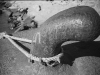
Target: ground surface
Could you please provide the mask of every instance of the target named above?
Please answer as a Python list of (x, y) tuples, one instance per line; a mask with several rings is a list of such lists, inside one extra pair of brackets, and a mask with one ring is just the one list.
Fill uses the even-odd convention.
[[(100, 58), (98, 57), (83, 57), (77, 58), (74, 62), (73, 66), (65, 65), (60, 65), (54, 68), (46, 67), (42, 66), (41, 64), (37, 62), (33, 64), (32, 64), (28, 62), (28, 58), (24, 55), (17, 49), (6, 39), (2, 40), (0, 40), (0, 75), (100, 75)], [(32, 16), (36, 16), (36, 22), (37, 20), (40, 25), (42, 23), (48, 18), (59, 11), (64, 10), (66, 8), (67, 8), (78, 5), (87, 5), (92, 7), (96, 9), (99, 14), (100, 14), (100, 9), (99, 11), (100, 5), (100, 1), (98, 0), (95, 1), (95, 0), (90, 1), (86, 0), (85, 0), (82, 2), (81, 2), (77, 0), (76, 0), (72, 2), (71, 1), (65, 2), (53, 2), (55, 3), (48, 2), (50, 3), (46, 2), (21, 2), (21, 3), (19, 2), (15, 3), (15, 7), (16, 5), (19, 6), (21, 8), (22, 6), (22, 8), (26, 6), (26, 7), (30, 7), (28, 15), (32, 17)], [(9, 33), (13, 33), (13, 31), (9, 29), (9, 25), (8, 25), (6, 20), (7, 18), (7, 14), (2, 14), (4, 15), (0, 15), (0, 32), (5, 31), (7, 31)], [(40, 12), (39, 9), (39, 4), (42, 8), (42, 9)], [(20, 36), (22, 36), (23, 35), (19, 35), (15, 34), (15, 35)], [(100, 38), (96, 39), (99, 40)]]
[(0, 71), (0, 75), (59, 75), (61, 73), (65, 73), (63, 72), (68, 73), (69, 73), (69, 74), (73, 72), (70, 72), (70, 69), (72, 69), (68, 66), (64, 67), (66, 66), (59, 66), (55, 68), (47, 68), (43, 66), (38, 63), (37, 62), (33, 64), (29, 63), (28, 64), (28, 60), (26, 56), (25, 56), (20, 52), (13, 46), (12, 46), (10, 42), (6, 40), (4, 40), (0, 41), (1, 46), (0, 44), (0, 47), (1, 48), (0, 55), (0, 60), (1, 58), (0, 63), (1, 66)]
[(54, 68), (49, 67), (45, 67), (40, 64), (41, 63), (36, 62), (33, 64), (32, 64), (28, 62), (28, 58), (25, 56), (12, 45), (9, 41), (5, 39), (6, 40), (0, 40), (0, 75), (99, 75), (100, 73), (100, 58), (98, 57), (82, 57), (75, 59), (73, 66), (65, 65), (60, 65)]

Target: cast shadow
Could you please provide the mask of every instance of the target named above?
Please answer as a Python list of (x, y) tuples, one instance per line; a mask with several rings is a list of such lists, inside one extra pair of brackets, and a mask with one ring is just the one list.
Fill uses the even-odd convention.
[(76, 58), (87, 56), (91, 56), (100, 57), (100, 41), (94, 41), (90, 42), (78, 42), (66, 45), (62, 46), (63, 51), (64, 55), (60, 58), (62, 64), (68, 64), (72, 66), (73, 62)]
[[(60, 58), (61, 64), (67, 64), (71, 66), (73, 65), (73, 61), (77, 58), (87, 56), (91, 56), (100, 57), (100, 41), (94, 41), (90, 42), (78, 42), (69, 44), (62, 46), (63, 47), (58, 49), (63, 49), (63, 51), (64, 55)], [(14, 40), (17, 44), (23, 48), (26, 52), (30, 53), (30, 49), (26, 47), (22, 44), (19, 42), (15, 40)]]
[(13, 40), (21, 47), (28, 53), (30, 53), (30, 49), (25, 46), (21, 43), (16, 40)]

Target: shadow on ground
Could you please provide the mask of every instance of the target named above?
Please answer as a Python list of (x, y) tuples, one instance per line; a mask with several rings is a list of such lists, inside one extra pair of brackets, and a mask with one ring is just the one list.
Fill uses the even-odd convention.
[[(62, 46), (64, 55), (61, 59), (62, 63), (72, 65), (74, 60), (77, 58), (87, 56), (93, 56), (100, 57), (100, 42), (98, 41), (93, 41), (91, 42), (77, 42), (69, 44)], [(65, 61), (65, 59), (66, 59), (66, 60)]]
[(32, 64), (33, 63), (28, 62), (28, 58), (18, 50), (6, 39), (2, 39), (1, 41), (0, 39), (0, 75), (99, 75), (100, 73), (100, 60), (99, 56), (100, 52), (99, 53), (100, 47), (100, 42), (94, 42), (86, 44), (85, 42), (85, 44), (80, 42), (79, 43), (75, 43), (67, 45), (68, 46), (63, 46), (63, 48), (65, 52), (65, 54), (69, 54), (72, 58), (72, 60), (69, 58), (65, 57), (64, 59), (65, 61), (66, 59), (65, 64), (67, 60), (67, 62), (68, 63), (70, 59), (71, 62), (74, 58), (75, 60), (73, 62), (72, 66), (68, 65), (69, 64), (59, 65), (58, 66), (53, 68), (51, 67), (46, 67), (41, 65), (40, 63), (36, 62)]

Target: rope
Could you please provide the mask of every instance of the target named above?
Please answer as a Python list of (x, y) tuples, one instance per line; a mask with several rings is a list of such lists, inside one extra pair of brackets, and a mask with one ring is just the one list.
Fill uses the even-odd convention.
[[(42, 59), (44, 62), (48, 62), (52, 60), (58, 61), (60, 64), (60, 60), (59, 57), (60, 57), (64, 54), (62, 53), (61, 53), (53, 57), (45, 58), (38, 57), (34, 56), (31, 54), (30, 54), (27, 52), (14, 41), (15, 40), (21, 41), (25, 42), (32, 43), (32, 40), (27, 39), (23, 38), (20, 38), (8, 35), (4, 32), (0, 33), (0, 39), (4, 37), (8, 39), (13, 45), (27, 57), (31, 59), (31, 60), (35, 60), (36, 61), (41, 62)], [(14, 40), (13, 41), (13, 39), (14, 39)]]
[(33, 43), (31, 42), (33, 41), (25, 38), (21, 38), (12, 36), (5, 34), (4, 37), (8, 37), (12, 39), (25, 42), (29, 43)]

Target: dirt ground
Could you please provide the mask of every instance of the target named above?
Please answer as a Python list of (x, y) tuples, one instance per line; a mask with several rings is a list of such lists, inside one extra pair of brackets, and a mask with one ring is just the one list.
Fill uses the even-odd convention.
[[(37, 62), (33, 63), (33, 64), (29, 62), (28, 63), (28, 58), (22, 53), (17, 49), (6, 39), (2, 39), (1, 41), (0, 39), (0, 75), (100, 75), (100, 58), (98, 57), (80, 57), (76, 59), (75, 60), (72, 66), (68, 65), (60, 65), (54, 68), (50, 67), (46, 67)], [(60, 11), (61, 11), (61, 10), (63, 6), (57, 4), (57, 6), (61, 6), (61, 8), (59, 8), (59, 10), (53, 11), (51, 12), (49, 10), (47, 10), (46, 14), (42, 13), (39, 15), (40, 12), (44, 12), (46, 9), (50, 8), (50, 9), (54, 10), (57, 8), (52, 9), (54, 7), (47, 7), (47, 8), (45, 6), (42, 7), (46, 8), (45, 10), (43, 8), (43, 11), (39, 11), (39, 13), (36, 12), (38, 9), (35, 9), (35, 7), (37, 8), (37, 6), (34, 7), (35, 10), (32, 11), (36, 11), (33, 13), (37, 13), (36, 19), (39, 23), (40, 25), (43, 22), (49, 17), (60, 10)], [(10, 26), (8, 25), (6, 20), (8, 19), (6, 14), (2, 14), (4, 15), (0, 15), (0, 32), (5, 31), (8, 33), (13, 33), (14, 31), (15, 30), (10, 30)], [(87, 3), (87, 5), (88, 5), (95, 8), (99, 14), (100, 10), (98, 10), (100, 6), (99, 2), (98, 2), (94, 4), (94, 2), (90, 2), (90, 4), (86, 2), (85, 1), (85, 0), (84, 1), (83, 3), (78, 2), (80, 3), (77, 3), (83, 5)], [(64, 8), (69, 8), (65, 5), (64, 4)], [(50, 12), (50, 13), (49, 14), (52, 13), (51, 15), (48, 15), (48, 11), (49, 12)], [(34, 12), (31, 12), (30, 12), (29, 15), (32, 15), (30, 14)], [(20, 36), (20, 35), (15, 34), (15, 35)], [(97, 40), (98, 41), (100, 38), (97, 39)], [(74, 1), (73, 5), (75, 3)], [(70, 3), (69, 5), (71, 6)], [(31, 11), (31, 9), (29, 10)]]
[(100, 73), (100, 58), (98, 57), (82, 57), (75, 59), (75, 60), (72, 66), (68, 65), (60, 65), (56, 67), (52, 68), (53, 67), (46, 67), (37, 62), (33, 63), (33, 64), (29, 62), (28, 63), (28, 58), (17, 49), (6, 39), (2, 40), (0, 40), (0, 75), (99, 75)]

